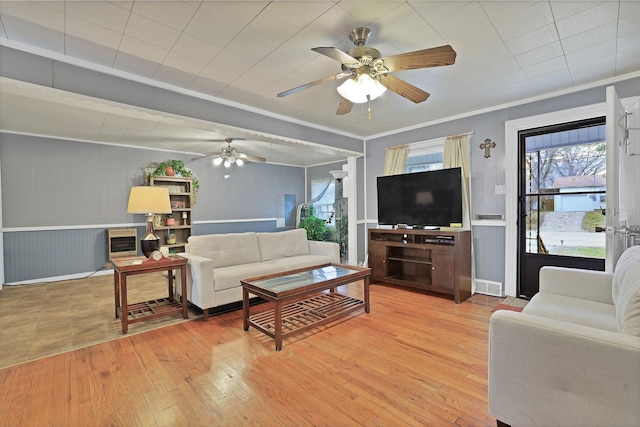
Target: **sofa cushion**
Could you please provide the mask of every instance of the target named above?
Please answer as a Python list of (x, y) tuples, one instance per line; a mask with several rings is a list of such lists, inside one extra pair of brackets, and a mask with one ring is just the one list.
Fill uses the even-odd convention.
[(613, 332), (618, 332), (614, 305), (577, 298), (567, 296), (541, 292), (535, 295), (522, 311), (524, 313), (571, 323)]
[(325, 264), (330, 263), (334, 260), (330, 257), (322, 255), (300, 255), (293, 257), (286, 257), (272, 260), (268, 261), (268, 264), (274, 265), (284, 270), (289, 270)]
[(296, 229), (282, 232), (270, 233), (257, 233), (258, 243), (261, 261), (267, 261), (280, 258), (301, 255), (308, 255), (310, 252), (305, 229)]
[(214, 269), (214, 290), (218, 291), (232, 288), (236, 288), (241, 286), (240, 280), (244, 279), (279, 272), (283, 269), (273, 264), (263, 263), (251, 263), (249, 264), (237, 265)]
[(618, 331), (625, 334), (636, 336), (640, 336), (640, 246), (632, 246), (623, 253), (616, 264), (612, 282), (612, 296), (616, 311), (616, 316)]
[(256, 234), (253, 232), (239, 233), (218, 234), (191, 236), (188, 239), (188, 252), (213, 260), (214, 268), (253, 263), (260, 261), (260, 256)]

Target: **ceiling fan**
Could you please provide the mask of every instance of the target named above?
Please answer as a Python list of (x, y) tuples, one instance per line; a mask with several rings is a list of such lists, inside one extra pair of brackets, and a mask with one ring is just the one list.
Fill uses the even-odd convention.
[(211, 142), (226, 142), (227, 146), (222, 148), (222, 151), (218, 152), (210, 152), (198, 157), (192, 158), (192, 161), (208, 158), (214, 158), (213, 164), (217, 166), (221, 164), (228, 168), (235, 164), (241, 167), (246, 162), (260, 162), (262, 163), (267, 162), (265, 158), (242, 153), (238, 152), (235, 147), (231, 147), (231, 142), (235, 140), (244, 140), (244, 138), (227, 138), (223, 139), (208, 140)]
[(342, 72), (281, 92), (276, 96), (281, 97), (290, 95), (325, 82), (349, 78), (337, 88), (342, 98), (336, 113), (338, 115), (349, 113), (354, 103), (363, 103), (374, 99), (382, 94), (387, 89), (398, 94), (415, 103), (424, 102), (430, 95), (426, 92), (407, 82), (390, 74), (396, 71), (425, 68), (455, 64), (456, 53), (450, 45), (431, 48), (385, 57), (381, 57), (381, 53), (376, 49), (365, 46), (372, 33), (370, 29), (365, 27), (354, 28), (349, 34), (349, 39), (357, 46), (346, 53), (334, 47), (317, 47), (312, 50), (342, 63)]

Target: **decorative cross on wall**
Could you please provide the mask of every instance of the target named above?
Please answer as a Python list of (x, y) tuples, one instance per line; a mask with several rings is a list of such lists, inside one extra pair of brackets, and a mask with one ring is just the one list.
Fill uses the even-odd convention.
[(484, 158), (489, 158), (491, 154), (490, 153), (490, 149), (495, 147), (496, 146), (495, 142), (494, 142), (489, 139), (485, 139), (484, 143), (480, 144), (480, 148), (485, 150)]

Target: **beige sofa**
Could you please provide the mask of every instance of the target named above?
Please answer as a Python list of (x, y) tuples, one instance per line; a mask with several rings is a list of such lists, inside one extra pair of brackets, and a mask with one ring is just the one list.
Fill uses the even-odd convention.
[(251, 232), (190, 236), (184, 253), (178, 254), (188, 258), (187, 271), (187, 298), (190, 302), (203, 310), (204, 320), (208, 320), (209, 309), (231, 303), (242, 301), (241, 279), (310, 266), (340, 261), (338, 244), (333, 242), (308, 241), (304, 228), (280, 232), (266, 233)]
[(489, 411), (499, 422), (514, 426), (640, 426), (640, 245), (625, 250), (618, 262), (614, 273), (597, 272), (570, 268), (543, 267), (540, 272), (540, 290), (520, 313), (509, 311), (497, 311), (490, 317), (489, 350)]

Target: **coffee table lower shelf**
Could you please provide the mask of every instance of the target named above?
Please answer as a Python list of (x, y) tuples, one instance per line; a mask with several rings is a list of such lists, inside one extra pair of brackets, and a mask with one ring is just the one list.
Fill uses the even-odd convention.
[[(295, 332), (298, 332), (328, 323), (351, 312), (365, 307), (365, 302), (361, 300), (334, 292), (330, 292), (314, 296), (304, 300), (287, 305), (282, 308), (282, 336), (285, 337)], [(275, 308), (267, 311), (256, 314), (249, 317), (249, 324), (269, 336), (275, 339)]]

